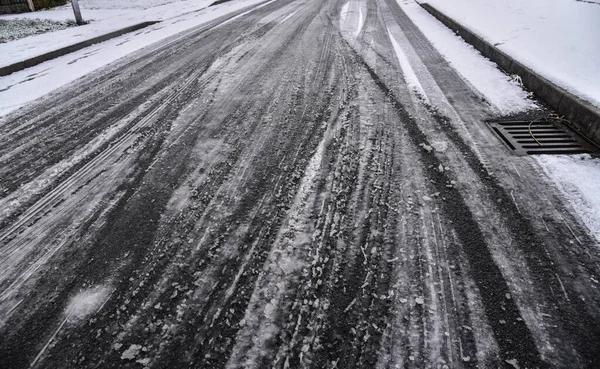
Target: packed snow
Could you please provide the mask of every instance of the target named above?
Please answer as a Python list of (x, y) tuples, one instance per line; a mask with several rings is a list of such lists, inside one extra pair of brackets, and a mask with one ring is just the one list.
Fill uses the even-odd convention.
[(392, 43), (393, 48), (397, 56), (399, 62), (402, 69), (404, 78), (407, 85), (411, 88), (422, 98), (429, 103), (427, 96), (412, 67), (406, 55), (397, 41), (393, 36), (388, 28), (388, 34)]
[(429, 3), (453, 19), (470, 29), (501, 50), (565, 89), (600, 107), (600, 7), (597, 2), (568, 0), (500, 0), (428, 0)]
[[(340, 14), (340, 28), (342, 32), (346, 32), (352, 35), (353, 39), (356, 39), (362, 30), (365, 21), (364, 12), (362, 8), (365, 5), (359, 1), (352, 0), (347, 2), (342, 8)], [(349, 22), (347, 21), (350, 16)]]
[(71, 319), (81, 319), (97, 311), (106, 301), (110, 294), (110, 290), (108, 287), (100, 286), (80, 291), (79, 293), (72, 297), (65, 311), (65, 315)]

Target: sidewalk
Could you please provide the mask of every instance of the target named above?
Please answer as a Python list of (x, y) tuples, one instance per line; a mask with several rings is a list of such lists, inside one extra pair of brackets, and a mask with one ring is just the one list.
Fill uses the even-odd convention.
[[(147, 21), (163, 21), (150, 26), (74, 52), (0, 78), (0, 119), (5, 115), (42, 96), (118, 59), (154, 43), (228, 14), (263, 2), (266, 0), (233, 0), (216, 6), (208, 7), (215, 0), (195, 0), (171, 1), (170, 3), (144, 9), (126, 5), (137, 4), (136, 0), (122, 1), (120, 9), (86, 9), (86, 0), (81, 0), (83, 19), (94, 21), (87, 25), (29, 37), (6, 43), (0, 45), (0, 67), (9, 65), (31, 58), (89, 39)], [(72, 11), (68, 6), (57, 9), (32, 13), (2, 16), (2, 19), (7, 18), (29, 17), (36, 18), (43, 17), (55, 20), (64, 20), (72, 17)], [(91, 4), (98, 4), (98, 0), (89, 0)], [(153, 0), (150, 4), (162, 1)], [(163, 4), (170, 0), (162, 0)]]
[[(91, 22), (86, 25), (24, 38), (6, 43), (0, 45), (0, 67), (9, 65), (33, 57), (101, 35), (106, 34), (144, 22), (151, 21), (161, 21), (187, 13), (200, 10), (209, 6), (214, 0), (189, 0), (173, 2), (157, 6), (144, 8), (136, 7), (135, 1), (124, 1), (120, 8), (108, 1), (104, 9), (97, 5), (98, 1), (81, 0), (82, 14), (85, 20)], [(31, 18), (49, 19), (57, 21), (74, 20), (73, 10), (70, 5), (53, 9), (21, 14), (1, 15), (0, 19)]]
[(564, 89), (600, 108), (600, 1), (588, 2), (573, 0), (530, 0), (526, 1), (518, 0), (427, 0), (427, 2), (454, 20), (465, 26), (508, 55)]

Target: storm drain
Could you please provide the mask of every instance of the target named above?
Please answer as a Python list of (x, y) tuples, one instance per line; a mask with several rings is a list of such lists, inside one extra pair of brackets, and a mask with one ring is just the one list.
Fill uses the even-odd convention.
[(598, 152), (598, 148), (579, 135), (565, 127), (546, 121), (506, 121), (504, 122), (488, 122), (490, 126), (507, 145), (518, 155), (549, 154), (565, 154), (588, 153)]

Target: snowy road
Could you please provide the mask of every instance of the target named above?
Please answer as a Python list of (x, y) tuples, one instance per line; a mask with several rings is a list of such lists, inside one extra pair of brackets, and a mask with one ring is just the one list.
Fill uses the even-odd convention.
[(393, 0), (313, 0), (301, 1), (275, 0), (249, 11), (222, 18), (125, 58), (0, 121), (0, 368), (241, 368), (593, 368), (600, 363), (600, 250), (532, 158), (511, 156), (483, 122), (499, 116), (498, 110), (458, 75)]

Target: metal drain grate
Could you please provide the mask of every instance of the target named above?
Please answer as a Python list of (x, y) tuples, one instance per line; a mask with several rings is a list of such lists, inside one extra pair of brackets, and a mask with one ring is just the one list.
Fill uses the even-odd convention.
[(513, 121), (505, 122), (492, 122), (488, 123), (490, 126), (509, 147), (518, 155), (547, 154), (564, 154), (591, 153), (599, 151), (596, 147), (589, 143), (586, 139), (567, 129), (547, 122)]

